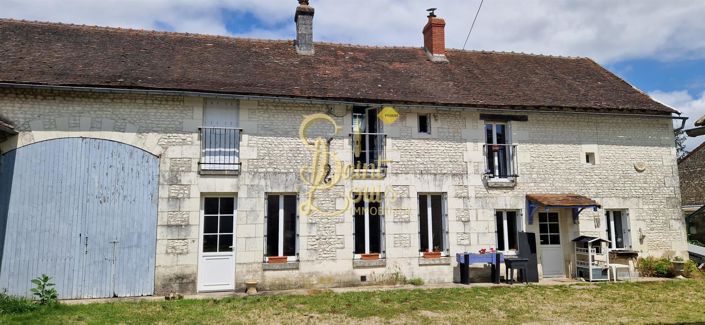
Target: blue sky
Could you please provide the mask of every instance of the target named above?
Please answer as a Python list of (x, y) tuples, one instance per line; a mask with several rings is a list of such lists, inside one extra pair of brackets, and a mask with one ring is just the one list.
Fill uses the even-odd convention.
[[(589, 0), (487, 0), (484, 4), (466, 49), (475, 50), (510, 51), (553, 55), (590, 57), (654, 98), (681, 111), (693, 121), (705, 113), (705, 1), (699, 0)], [(0, 0), (0, 17), (82, 24), (263, 38), (292, 39), (294, 34), (293, 16), (297, 0), (132, 0), (110, 1), (78, 0)], [(439, 16), (446, 20), (447, 47), (461, 48), (480, 0), (310, 0), (316, 11), (314, 22), (314, 38), (319, 41), (374, 45), (422, 46), (421, 29), (425, 23), (426, 7), (437, 7)], [(703, 140), (689, 138), (688, 147), (692, 149)]]

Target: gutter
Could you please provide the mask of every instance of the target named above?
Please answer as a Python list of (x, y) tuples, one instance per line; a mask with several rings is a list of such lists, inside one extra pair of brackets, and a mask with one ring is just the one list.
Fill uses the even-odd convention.
[[(68, 86), (8, 83), (0, 82), (0, 88), (32, 89), (73, 91), (107, 93), (123, 93), (153, 95), (187, 96), (230, 99), (253, 100), (282, 101), (291, 101), (299, 103), (327, 105), (371, 105), (371, 102), (305, 98), (282, 96), (253, 95), (231, 94), (213, 92), (143, 89), (78, 86)], [(530, 112), (534, 113), (551, 114), (557, 113), (604, 116), (622, 116), (646, 118), (673, 119), (678, 119), (682, 121), (682, 126), (676, 130), (680, 131), (684, 128), (687, 117), (673, 116), (673, 113), (665, 114), (612, 113), (602, 112), (567, 111), (536, 108), (532, 110), (528, 109), (506, 108), (511, 106), (487, 105), (483, 107), (451, 105), (416, 104), (402, 104), (380, 101), (374, 106), (392, 106), (402, 108), (422, 108), (427, 109), (432, 108), (442, 110), (461, 110), (477, 112), (500, 112), (525, 113)], [(557, 108), (570, 109), (569, 107), (555, 107)], [(679, 111), (674, 113), (680, 115)]]

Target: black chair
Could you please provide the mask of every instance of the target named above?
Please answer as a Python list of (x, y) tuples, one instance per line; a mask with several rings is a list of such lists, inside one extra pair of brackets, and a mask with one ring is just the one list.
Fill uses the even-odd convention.
[(527, 268), (529, 262), (528, 258), (511, 258), (505, 257), (504, 261), (505, 267), (506, 280), (509, 284), (513, 284), (514, 280), (514, 271), (518, 269), (521, 273), (521, 279), (528, 285)]

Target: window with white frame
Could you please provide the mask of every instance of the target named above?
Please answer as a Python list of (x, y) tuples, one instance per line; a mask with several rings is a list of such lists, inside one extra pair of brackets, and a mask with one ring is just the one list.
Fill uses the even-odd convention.
[(369, 169), (376, 169), (382, 167), (384, 158), (386, 136), (383, 130), (383, 124), (377, 115), (381, 112), (379, 107), (354, 106), (352, 114), (352, 132), (353, 164), (356, 169), (368, 168)]
[(354, 253), (358, 258), (360, 254), (379, 254), (383, 258), (384, 248), (384, 206), (381, 199), (381, 195), (372, 197), (368, 194), (360, 193), (354, 193), (355, 206), (353, 222), (354, 224)]
[(630, 249), (631, 247), (628, 211), (626, 210), (606, 210), (606, 231), (607, 239), (610, 240), (610, 249)]
[(298, 252), (298, 233), (297, 196), (293, 194), (269, 194), (266, 199), (265, 232), (265, 256), (287, 256), (291, 260), (295, 260)]
[(514, 163), (514, 147), (511, 143), (509, 128), (508, 123), (502, 122), (485, 122), (485, 134), (486, 142), (485, 146), (486, 164), (486, 175), (492, 178), (504, 178), (515, 177), (516, 173)]
[(497, 251), (514, 251), (518, 250), (518, 235), (521, 225), (518, 212), (511, 210), (496, 210), (496, 233)]
[(420, 233), (420, 252), (435, 251), (447, 253), (449, 248), (447, 235), (447, 231), (446, 194), (419, 194), (418, 199)]
[(419, 113), (418, 116), (418, 132), (421, 133), (427, 134), (431, 134), (431, 123), (430, 114), (423, 114)]

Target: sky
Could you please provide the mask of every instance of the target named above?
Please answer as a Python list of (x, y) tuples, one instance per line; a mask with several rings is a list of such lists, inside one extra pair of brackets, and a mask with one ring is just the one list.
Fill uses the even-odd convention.
[[(705, 0), (485, 0), (466, 48), (472, 50), (509, 51), (553, 55), (590, 57), (653, 98), (680, 111), (689, 118), (688, 127), (699, 117), (705, 115), (705, 20)], [(294, 35), (293, 15), (297, 4), (295, 0), (70, 0), (57, 1), (41, 0), (0, 0), (0, 17), (79, 24), (276, 39), (292, 39)], [(449, 48), (462, 48), (480, 0), (310, 0), (311, 5), (317, 10), (314, 19), (314, 40), (369, 45), (423, 46), (421, 31), (426, 21), (426, 8), (437, 7), (437, 15), (446, 20), (446, 43)], [(687, 147), (692, 149), (705, 140), (701, 138), (688, 138)]]

